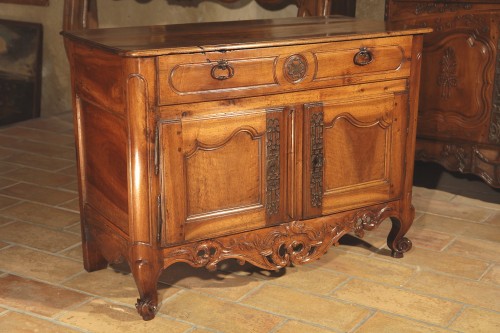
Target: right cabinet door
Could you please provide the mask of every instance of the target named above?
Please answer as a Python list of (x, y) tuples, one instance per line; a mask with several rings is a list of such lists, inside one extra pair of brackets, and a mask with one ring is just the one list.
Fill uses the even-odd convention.
[(389, 94), (367, 98), (341, 101), (327, 101), (305, 105), (304, 111), (304, 170), (303, 197), (304, 217), (308, 218), (361, 207), (392, 200), (400, 197), (404, 166), (404, 152), (407, 123), (407, 94)]

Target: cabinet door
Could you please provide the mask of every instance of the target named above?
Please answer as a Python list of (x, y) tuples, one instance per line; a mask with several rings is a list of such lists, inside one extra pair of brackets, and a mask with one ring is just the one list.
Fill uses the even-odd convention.
[(435, 32), (425, 37), (422, 67), (422, 79), (418, 130), (420, 136), (443, 138), (452, 137), (456, 139), (473, 140), (479, 142), (488, 142), (489, 125), (492, 103), (493, 85), (497, 53), (496, 39), (497, 35), (497, 28), (490, 21), (491, 15), (471, 15), (467, 16), (450, 16), (441, 18)]
[(286, 144), (284, 108), (233, 112), (195, 117), (184, 117), (180, 120), (159, 122), (159, 141), (161, 156), (160, 170), (163, 190), (160, 216), (163, 216), (162, 231), (163, 244), (199, 239), (258, 228), (283, 221), (285, 214), (285, 200)]
[(406, 136), (406, 118), (407, 94), (394, 95), (390, 94), (371, 98), (340, 102), (325, 102), (306, 105), (304, 112), (304, 201), (304, 214), (306, 218), (365, 206), (394, 199), (400, 196), (401, 182), (404, 163), (403, 153)]

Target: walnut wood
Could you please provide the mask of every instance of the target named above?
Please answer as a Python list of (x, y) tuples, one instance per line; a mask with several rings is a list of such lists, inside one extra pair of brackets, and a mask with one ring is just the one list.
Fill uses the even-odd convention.
[[(126, 260), (130, 266), (140, 295), (136, 307), (145, 321), (154, 318), (158, 304), (156, 284), (161, 272), (175, 262), (186, 262), (193, 266), (215, 269), (218, 262), (230, 258), (246, 261), (267, 269), (277, 269), (290, 264), (302, 264), (318, 259), (345, 233), (353, 231), (361, 237), (364, 231), (376, 228), (385, 218), (391, 218), (393, 226), (387, 239), (393, 257), (401, 257), (412, 245), (404, 236), (415, 218), (411, 198), (422, 37), (430, 29), (388, 30), (383, 24), (363, 23), (349, 18), (317, 18), (184, 25), (149, 28), (91, 30), (64, 33), (71, 67), (77, 149), (84, 266), (89, 271), (101, 269), (110, 263)], [(117, 51), (115, 41), (127, 41), (122, 35), (137, 36), (148, 31), (151, 35), (128, 41), (129, 48)], [(140, 42), (160, 38), (168, 43), (149, 49)], [(219, 41), (222, 36), (228, 38), (226, 43), (218, 43), (217, 51), (206, 51), (215, 40)], [(369, 61), (354, 62), (360, 51)], [(239, 39), (246, 26), (244, 36), (254, 35), (251, 41)], [(303, 40), (303, 26), (308, 26), (309, 38)], [(205, 44), (199, 44), (198, 34), (205, 34)], [(162, 38), (167, 30), (169, 38)]]
[(420, 160), (436, 162), (450, 170), (476, 174), (493, 187), (500, 188), (500, 59), (499, 55), (500, 19), (500, 2), (491, 0), (444, 1), (423, 1), (387, 0), (386, 13), (387, 21), (401, 28), (431, 26), (435, 31), (424, 37), (420, 107), (418, 121), (418, 137), (416, 158)]

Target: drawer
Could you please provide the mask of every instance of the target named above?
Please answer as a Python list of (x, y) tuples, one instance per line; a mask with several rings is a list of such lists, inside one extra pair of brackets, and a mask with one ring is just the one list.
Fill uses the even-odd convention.
[(245, 97), (334, 86), (360, 83), (405, 77), (409, 76), (412, 36), (399, 37), (351, 41), (345, 42), (242, 50), (213, 52), (202, 52), (193, 54), (160, 56), (157, 63), (158, 69), (159, 104), (164, 105)]

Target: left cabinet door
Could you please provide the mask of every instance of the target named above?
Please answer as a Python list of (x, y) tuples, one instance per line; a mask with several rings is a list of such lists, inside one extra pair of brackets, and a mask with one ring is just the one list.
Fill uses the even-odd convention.
[[(236, 112), (184, 117), (180, 119), (160, 121), (158, 125), (158, 148), (159, 170), (162, 190), (159, 208), (162, 246), (187, 241), (203, 239), (226, 234), (255, 229), (285, 221), (285, 186), (287, 149), (286, 120), (284, 107), (270, 109), (248, 110)], [(184, 114), (190, 114), (188, 106)]]

